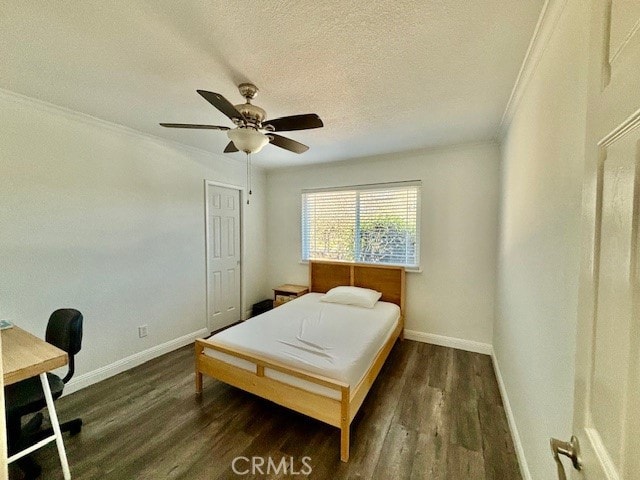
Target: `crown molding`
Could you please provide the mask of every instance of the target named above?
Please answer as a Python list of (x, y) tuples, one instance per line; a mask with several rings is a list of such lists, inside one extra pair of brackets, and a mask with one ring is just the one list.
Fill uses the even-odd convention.
[(543, 6), (531, 39), (501, 120), (497, 133), (497, 141), (504, 136), (516, 112), (528, 84), (548, 46), (550, 39), (556, 28), (556, 26), (567, 3), (567, 0), (546, 0)]
[[(108, 130), (114, 133), (148, 141), (162, 147), (166, 147), (182, 151), (182, 152), (223, 162), (227, 164), (236, 166), (245, 164), (244, 162), (202, 149), (170, 140), (115, 123), (42, 100), (27, 96), (13, 91), (0, 88), (0, 100), (8, 101), (29, 107), (49, 114), (62, 116), (72, 121), (90, 126)], [(263, 167), (255, 166), (253, 167), (263, 172)]]

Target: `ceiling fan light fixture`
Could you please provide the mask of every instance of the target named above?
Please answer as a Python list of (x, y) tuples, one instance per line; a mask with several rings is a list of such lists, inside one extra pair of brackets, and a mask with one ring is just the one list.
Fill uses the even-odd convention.
[(224, 153), (230, 153), (242, 151), (248, 155), (259, 152), (268, 142), (277, 147), (298, 154), (306, 152), (309, 147), (292, 139), (279, 135), (273, 132), (305, 130), (323, 127), (323, 122), (317, 114), (313, 113), (309, 114), (293, 115), (265, 120), (266, 114), (265, 110), (252, 104), (250, 100), (256, 96), (258, 90), (255, 85), (248, 83), (239, 84), (240, 93), (246, 100), (245, 104), (233, 105), (221, 94), (205, 90), (197, 90), (198, 94), (232, 121), (235, 127), (233, 130), (228, 127), (215, 125), (172, 123), (160, 123), (162, 127), (171, 128), (202, 129), (227, 131), (228, 138), (231, 140), (224, 149)]
[(239, 128), (228, 130), (227, 133), (228, 137), (233, 143), (237, 149), (248, 154), (258, 153), (269, 141), (269, 137), (255, 129), (246, 127), (237, 127)]

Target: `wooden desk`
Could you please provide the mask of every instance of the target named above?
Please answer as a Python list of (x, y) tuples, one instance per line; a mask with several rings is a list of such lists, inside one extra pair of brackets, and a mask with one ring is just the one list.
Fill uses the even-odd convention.
[(61, 432), (46, 372), (63, 366), (68, 363), (67, 353), (16, 326), (1, 331), (2, 343), (3, 380), (6, 386), (34, 376), (39, 375), (41, 380), (54, 435), (44, 439), (32, 446), (9, 457), (8, 462), (10, 463), (55, 440), (57, 446), (65, 480), (69, 480), (71, 478)]
[(68, 361), (67, 353), (18, 327), (15, 326), (1, 331), (3, 348), (2, 355), (4, 384), (9, 385), (17, 382), (66, 365)]

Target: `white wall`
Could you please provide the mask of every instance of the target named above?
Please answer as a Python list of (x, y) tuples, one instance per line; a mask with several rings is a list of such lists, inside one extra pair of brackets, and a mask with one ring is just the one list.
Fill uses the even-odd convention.
[(502, 144), (502, 204), (494, 345), (495, 353), (531, 479), (557, 478), (549, 447), (549, 437), (570, 439), (573, 410), (574, 365), (580, 240), (581, 193), (583, 173), (586, 103), (587, 47), (587, 1), (569, 0), (526, 86)]
[[(50, 312), (61, 307), (77, 307), (85, 317), (83, 347), (77, 359), (77, 375), (86, 374), (176, 339), (202, 330), (206, 325), (205, 302), (204, 179), (243, 186), (246, 178), (243, 163), (174, 144), (7, 92), (0, 92), (0, 257), (0, 318), (9, 320), (42, 337)], [(265, 175), (259, 168), (255, 171), (252, 204), (244, 209), (247, 245), (245, 288), (247, 307), (268, 293), (265, 281)], [(149, 337), (138, 339), (137, 326), (147, 323)]]
[(267, 175), (268, 247), (268, 276), (272, 288), (280, 283), (308, 283), (308, 267), (301, 263), (300, 215), (301, 207), (301, 189), (420, 179), (423, 183), (421, 203), (421, 257), (422, 273), (407, 273), (407, 329), (486, 344), (491, 343), (494, 306), (499, 184), (499, 150), (494, 143), (452, 147), (448, 149), (372, 157), (356, 161), (268, 171)]

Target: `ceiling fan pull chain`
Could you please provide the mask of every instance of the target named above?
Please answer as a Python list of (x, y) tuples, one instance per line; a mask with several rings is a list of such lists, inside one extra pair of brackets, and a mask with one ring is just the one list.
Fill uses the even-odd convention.
[[(247, 160), (246, 161), (246, 181), (247, 191), (251, 190), (250, 189), (249, 182), (250, 169), (249, 164), (249, 153), (246, 153)], [(248, 206), (250, 204), (249, 197), (247, 194), (247, 200), (246, 202)]]
[(251, 154), (247, 153), (247, 175), (246, 179), (247, 185), (248, 194), (247, 199), (247, 205), (251, 204), (250, 203), (249, 197), (252, 193), (251, 186)]

